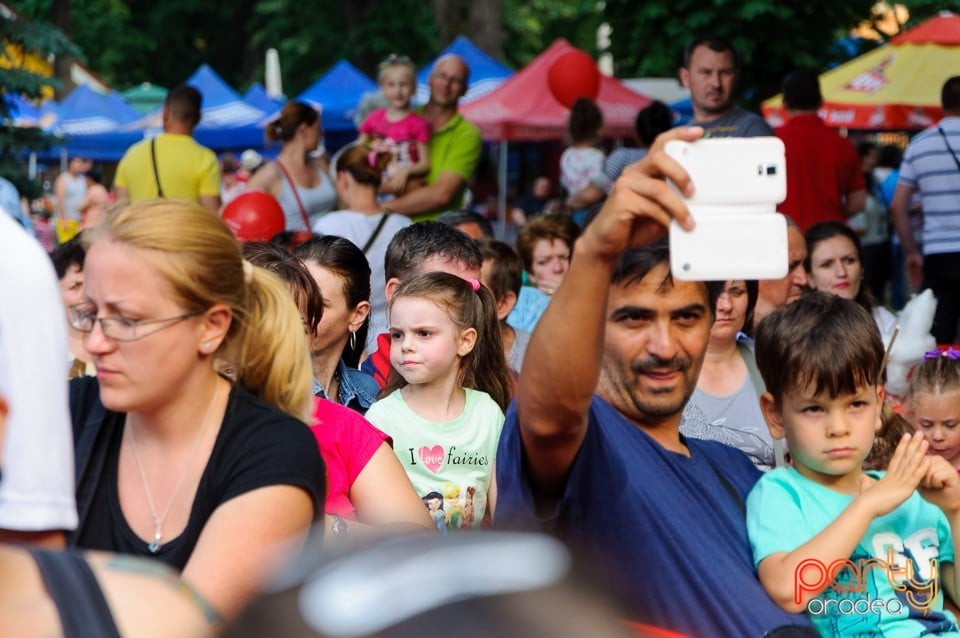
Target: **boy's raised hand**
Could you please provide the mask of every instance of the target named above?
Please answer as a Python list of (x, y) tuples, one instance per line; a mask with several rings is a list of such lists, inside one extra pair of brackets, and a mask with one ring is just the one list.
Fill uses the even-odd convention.
[(929, 472), (931, 458), (926, 455), (929, 445), (921, 433), (916, 434), (905, 434), (897, 446), (884, 476), (877, 481), (863, 473), (860, 479), (861, 493), (859, 497), (877, 517), (889, 513), (909, 498)]
[(939, 508), (949, 517), (960, 514), (960, 476), (955, 468), (944, 457), (937, 455), (928, 456), (930, 463), (929, 468), (924, 476), (918, 489), (922, 497)]

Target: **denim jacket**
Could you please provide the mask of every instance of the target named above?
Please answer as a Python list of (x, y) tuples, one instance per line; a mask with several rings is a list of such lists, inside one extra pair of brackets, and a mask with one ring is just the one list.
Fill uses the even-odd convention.
[(363, 415), (377, 397), (381, 389), (372, 376), (359, 370), (350, 368), (340, 359), (335, 375), (339, 382), (339, 397), (328, 397), (322, 385), (314, 378), (313, 383), (313, 394), (339, 403), (356, 411)]

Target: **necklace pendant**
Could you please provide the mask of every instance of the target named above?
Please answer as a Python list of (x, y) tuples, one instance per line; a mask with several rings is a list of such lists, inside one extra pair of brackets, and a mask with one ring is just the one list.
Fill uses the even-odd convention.
[(159, 550), (161, 546), (160, 540), (161, 538), (161, 530), (156, 530), (153, 541), (149, 543), (148, 548), (151, 553), (156, 554)]

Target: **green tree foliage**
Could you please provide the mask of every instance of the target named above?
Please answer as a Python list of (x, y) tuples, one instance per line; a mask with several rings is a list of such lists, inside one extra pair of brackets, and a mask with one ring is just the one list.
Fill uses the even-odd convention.
[(52, 55), (71, 55), (79, 58), (80, 52), (59, 30), (47, 24), (23, 19), (12, 19), (0, 14), (0, 42), (4, 43), (1, 55), (6, 58), (8, 68), (0, 68), (0, 90), (4, 99), (0, 99), (0, 175), (10, 180), (25, 197), (33, 197), (41, 193), (40, 185), (29, 179), (23, 167), (24, 154), (29, 150), (49, 148), (56, 140), (35, 128), (19, 128), (11, 125), (9, 119), (9, 108), (6, 97), (16, 95), (35, 99), (40, 97), (42, 88), (55, 84), (55, 80), (39, 75), (19, 66), (19, 58), (10, 52), (20, 51), (46, 58)]
[(745, 93), (747, 101), (754, 104), (778, 92), (783, 76), (797, 67), (822, 68), (828, 57), (831, 43), (869, 15), (875, 0), (806, 0), (802, 2), (771, 2), (767, 0), (673, 0), (669, 2), (637, 2), (633, 0), (606, 0), (605, 18), (613, 27), (611, 48), (619, 76), (676, 76), (686, 44), (702, 34), (715, 34), (730, 39), (742, 56), (741, 92)]
[(503, 0), (504, 26), (506, 33), (504, 50), (508, 63), (515, 68), (521, 68), (558, 38), (563, 37), (575, 46), (593, 55), (597, 54), (596, 39), (597, 28), (604, 20), (602, 9), (603, 3), (596, 0)]

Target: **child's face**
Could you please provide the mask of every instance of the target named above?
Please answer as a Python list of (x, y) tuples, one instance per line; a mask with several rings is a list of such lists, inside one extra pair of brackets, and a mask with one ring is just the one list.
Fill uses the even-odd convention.
[(802, 474), (815, 482), (841, 491), (858, 490), (862, 463), (870, 451), (876, 433), (881, 427), (882, 386), (867, 385), (857, 389), (856, 393), (832, 398), (824, 395), (814, 395), (810, 388), (785, 393), (778, 408), (770, 393), (765, 393), (760, 401), (773, 438), (786, 437), (794, 467)]
[(960, 467), (960, 391), (944, 393), (923, 393), (915, 395), (909, 402), (910, 421), (916, 430), (921, 431), (930, 442), (929, 453), (944, 456), (954, 467)]
[(460, 359), (472, 350), (476, 337), (476, 331), (472, 329), (461, 330), (453, 322), (445, 310), (431, 300), (425, 298), (404, 296), (394, 300), (391, 306), (390, 315), (391, 364), (409, 384), (423, 385), (442, 381), (458, 375)]
[(390, 106), (395, 109), (405, 110), (410, 107), (410, 100), (416, 87), (415, 76), (408, 67), (399, 65), (389, 67), (384, 70), (380, 84), (382, 91)]

